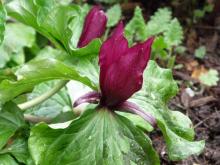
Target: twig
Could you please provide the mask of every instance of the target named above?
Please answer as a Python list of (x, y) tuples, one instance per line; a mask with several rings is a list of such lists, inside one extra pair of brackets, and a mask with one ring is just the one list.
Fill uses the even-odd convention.
[(194, 128), (196, 128), (202, 124), (209, 119), (212, 118), (212, 115), (209, 116), (195, 125), (194, 124)]

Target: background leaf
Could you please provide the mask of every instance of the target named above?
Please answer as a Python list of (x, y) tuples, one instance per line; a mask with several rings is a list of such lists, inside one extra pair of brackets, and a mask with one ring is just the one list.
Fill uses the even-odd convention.
[(3, 154), (5, 155), (0, 155), (0, 159), (1, 165), (10, 165), (8, 164), (13, 165), (19, 165), (14, 159), (13, 157), (7, 154)]
[(7, 101), (12, 99), (17, 96), (25, 92), (27, 92), (31, 90), (36, 85), (42, 82), (58, 79), (69, 80), (78, 80), (83, 83), (89, 86), (94, 88), (89, 79), (85, 77), (80, 76), (76, 70), (74, 68), (67, 65), (55, 59), (49, 58), (46, 60), (43, 59), (39, 60), (35, 60), (25, 65), (20, 69), (17, 71), (17, 75), (19, 79), (18, 81), (13, 81), (5, 80), (1, 82), (0, 87), (0, 103), (2, 104)]
[(10, 61), (11, 60), (15, 62), (17, 64), (23, 64), (25, 61), (25, 57), (23, 48), (26, 47), (32, 47), (35, 42), (35, 33), (34, 29), (23, 24), (19, 23), (7, 23), (6, 26), (5, 37), (3, 43), (0, 47), (0, 68), (1, 68), (5, 67), (6, 63)]
[(9, 145), (1, 151), (0, 150), (0, 155), (9, 155), (9, 154), (15, 158), (18, 162), (23, 163), (28, 165), (33, 164), (33, 162), (31, 158), (28, 150), (27, 139), (18, 137), (19, 138), (13, 139), (12, 144)]
[(119, 21), (121, 18), (121, 8), (119, 4), (117, 4), (108, 9), (106, 14), (107, 14), (108, 21), (107, 23), (107, 27), (112, 27), (116, 25)]
[(133, 40), (141, 40), (141, 41), (145, 40), (147, 36), (146, 35), (146, 26), (145, 21), (143, 17), (142, 12), (140, 8), (141, 7), (136, 7), (135, 10), (133, 18), (132, 18), (126, 26), (125, 29), (125, 35), (129, 42), (129, 44), (132, 44)]
[[(70, 98), (65, 87), (58, 92), (47, 100), (46, 100), (42, 103), (39, 105), (33, 107), (25, 112), (26, 113), (31, 114), (36, 116), (47, 117), (51, 119), (53, 119), (59, 116), (65, 116), (65, 114), (67, 114), (65, 118), (58, 122), (62, 122), (70, 120), (75, 116), (73, 112), (72, 105)], [(28, 100), (30, 100), (37, 97), (41, 95), (47, 91), (48, 91), (59, 81), (51, 81), (49, 82), (43, 83), (36, 86), (32, 92), (32, 93), (28, 95)]]
[(7, 4), (7, 10), (9, 15), (21, 22), (30, 26), (34, 28), (40, 33), (45, 36), (54, 44), (58, 47), (68, 51), (69, 53), (73, 49), (77, 47), (78, 40), (81, 34), (84, 18), (84, 17), (87, 12), (87, 8), (81, 8), (78, 6), (72, 4), (70, 5), (61, 5), (54, 0), (42, 1), (38, 0), (36, 1), (32, 0), (28, 1), (24, 0), (15, 0)]
[(54, 130), (50, 128), (45, 124), (40, 124), (34, 127), (31, 132), (31, 136), (29, 140), (29, 147), (36, 164), (46, 165), (53, 164), (74, 164), (80, 165), (95, 164), (103, 164), (110, 165), (114, 164), (118, 165), (125, 164), (132, 164), (157, 165), (160, 163), (157, 155), (153, 149), (150, 140), (141, 132), (136, 128), (125, 118), (119, 115), (113, 114), (103, 108), (97, 111), (89, 110), (83, 114), (80, 118), (76, 120), (67, 128)]
[(4, 7), (4, 6), (0, 0), (0, 45), (1, 45), (4, 38), (5, 29), (6, 15), (6, 11)]
[(204, 84), (208, 86), (216, 86), (219, 80), (219, 75), (217, 70), (211, 69), (207, 72), (206, 73), (202, 73), (199, 77), (199, 80)]
[(13, 103), (7, 103), (1, 108), (0, 115), (0, 149), (8, 142), (9, 138), (13, 136), (17, 130), (22, 128), (26, 126), (23, 116), (23, 115), (18, 107)]

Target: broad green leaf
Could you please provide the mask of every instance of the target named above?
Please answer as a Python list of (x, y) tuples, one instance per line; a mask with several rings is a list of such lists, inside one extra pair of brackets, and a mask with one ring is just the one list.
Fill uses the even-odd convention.
[(5, 37), (3, 43), (0, 47), (0, 68), (1, 68), (5, 67), (6, 63), (10, 61), (11, 60), (17, 63), (18, 64), (22, 64), (25, 62), (25, 58), (23, 48), (26, 47), (32, 47), (35, 41), (35, 32), (33, 28), (27, 26), (20, 23), (8, 23), (7, 25), (6, 23)]
[(145, 21), (143, 17), (142, 12), (140, 8), (141, 7), (136, 7), (135, 10), (133, 18), (132, 18), (126, 26), (125, 29), (125, 35), (131, 45), (132, 42), (134, 38), (136, 40), (141, 40), (141, 41), (145, 40), (147, 36), (146, 35), (146, 26)]
[(200, 75), (199, 80), (204, 84), (208, 86), (215, 86), (217, 85), (219, 80), (219, 76), (218, 71), (214, 69), (210, 69), (209, 71)]
[(27, 140), (23, 138), (19, 138), (21, 137), (14, 139), (13, 140), (12, 144), (9, 145), (1, 151), (0, 150), (0, 155), (10, 154), (11, 155), (15, 158), (16, 158), (17, 161), (21, 163), (27, 164), (31, 164), (33, 161), (31, 157), (30, 156), (28, 149)]
[(91, 87), (91, 88), (95, 88), (91, 82), (87, 77), (82, 77), (74, 68), (67, 65), (62, 62), (55, 59), (49, 58), (47, 60), (43, 59), (38, 60), (34, 60), (23, 66), (22, 68), (17, 71), (18, 81), (13, 81), (5, 80), (1, 82), (0, 87), (0, 103), (2, 104), (25, 92), (31, 91), (33, 87), (38, 84), (46, 81), (58, 79), (69, 80), (76, 80), (81, 82)]
[(58, 47), (63, 49), (69, 52), (73, 49), (77, 47), (78, 40), (81, 34), (85, 13), (87, 12), (78, 6), (72, 4), (70, 5), (62, 5), (58, 3), (54, 0), (50, 0), (46, 1), (39, 0), (33, 1), (35, 0), (15, 0), (9, 3), (8, 3), (6, 7), (9, 15), (21, 22), (28, 25), (33, 27), (39, 32), (48, 38), (54, 44)]
[(1, 107), (0, 112), (0, 149), (6, 144), (10, 137), (12, 137), (17, 130), (21, 128), (26, 126), (23, 116), (23, 115), (18, 107), (13, 103), (6, 103), (5, 105)]
[[(98, 83), (98, 72), (97, 74), (98, 62), (95, 63), (96, 57), (99, 50), (100, 44), (100, 40), (95, 40), (85, 47), (81, 49), (74, 50), (75, 55), (68, 55), (64, 52), (56, 50), (51, 48), (46, 50), (42, 50), (40, 53), (41, 55), (35, 59), (24, 65), (24, 66), (17, 70), (16, 74), (18, 78), (18, 81), (13, 81), (5, 80), (0, 83), (0, 104), (10, 100), (25, 92), (31, 91), (35, 85), (39, 84), (46, 81), (59, 79), (66, 80), (75, 80), (80, 82), (90, 87), (95, 90), (97, 90), (99, 86)], [(45, 58), (44, 55), (45, 55), (47, 50), (48, 50), (48, 54)], [(55, 53), (50, 55), (49, 53)]]
[(108, 9), (106, 14), (107, 14), (108, 21), (107, 23), (107, 27), (112, 27), (116, 25), (119, 21), (121, 18), (121, 8), (119, 4), (117, 4)]
[[(51, 119), (56, 118), (56, 117), (65, 115), (67, 112), (69, 116), (68, 116), (67, 120), (70, 120), (74, 115), (72, 108), (72, 104), (66, 89), (65, 87), (58, 92), (40, 105), (37, 105), (30, 109), (26, 111), (26, 113), (36, 115), (34, 116), (39, 116), (51, 118)], [(28, 95), (28, 100), (30, 100), (37, 97), (41, 95), (47, 91), (48, 91), (59, 81), (50, 81), (52, 82), (48, 82), (37, 85), (34, 89), (31, 94)]]
[(3, 165), (19, 165), (14, 159), (13, 157), (7, 154), (3, 154), (5, 155), (0, 155), (0, 164)]
[(206, 53), (206, 47), (204, 46), (200, 46), (199, 48), (195, 50), (195, 56), (198, 58), (203, 59), (205, 57)]
[(166, 142), (168, 154), (171, 160), (179, 160), (184, 159), (191, 155), (196, 154), (200, 154), (204, 148), (204, 141), (200, 141), (194, 142), (194, 132), (193, 128), (192, 123), (189, 118), (180, 112), (174, 111), (169, 110), (166, 104), (172, 97), (176, 95), (177, 91), (178, 91), (176, 82), (173, 79), (171, 70), (167, 69), (163, 69), (158, 66), (154, 61), (150, 61), (146, 70), (144, 74), (144, 83), (142, 89), (133, 96), (130, 101), (134, 102), (140, 106), (144, 110), (152, 114), (156, 118), (158, 125), (162, 132)]
[(4, 38), (5, 28), (6, 16), (6, 12), (4, 6), (0, 0), (0, 45), (1, 45)]
[(65, 129), (53, 129), (42, 123), (32, 128), (29, 143), (29, 148), (36, 165), (47, 165), (51, 164), (56, 165), (61, 164), (84, 165), (100, 164), (111, 165), (130, 165), (128, 164), (158, 165), (159, 161), (158, 157), (151, 145), (150, 139), (146, 136), (128, 120), (121, 116), (113, 113), (105, 109), (100, 109), (98, 110), (88, 110), (79, 118), (73, 121), (69, 127)]

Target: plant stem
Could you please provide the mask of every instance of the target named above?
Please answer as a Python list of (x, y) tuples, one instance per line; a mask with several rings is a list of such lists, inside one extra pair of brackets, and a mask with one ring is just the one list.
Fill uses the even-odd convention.
[(32, 123), (36, 123), (43, 122), (50, 124), (48, 123), (51, 123), (51, 119), (46, 117), (41, 117), (28, 114), (24, 114), (24, 118), (27, 122), (28, 121)]
[(55, 94), (61, 89), (65, 86), (68, 81), (69, 80), (63, 80), (59, 82), (50, 90), (41, 95), (40, 96), (33, 99), (24, 103), (18, 105), (19, 108), (23, 110), (30, 108), (39, 104), (45, 101), (49, 98)]

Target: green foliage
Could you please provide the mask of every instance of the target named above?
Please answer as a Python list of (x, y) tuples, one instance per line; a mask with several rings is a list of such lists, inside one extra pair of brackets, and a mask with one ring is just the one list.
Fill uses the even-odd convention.
[(218, 71), (214, 69), (210, 69), (209, 71), (200, 75), (199, 79), (204, 85), (211, 86), (216, 86), (219, 80), (219, 76)]
[(128, 1), (126, 0), (96, 0), (94, 1), (99, 2), (107, 4), (111, 4), (118, 3), (124, 1)]
[[(35, 30), (46, 37), (56, 48), (48, 46), (41, 50), (34, 59), (12, 70), (12, 74), (7, 75), (0, 72), (0, 161), (3, 165), (23, 163), (27, 165), (70, 164), (82, 165), (97, 164), (115, 165), (132, 164), (159, 165), (159, 158), (152, 146), (152, 142), (144, 132), (155, 129), (136, 115), (111, 111), (97, 106), (87, 110), (79, 117), (75, 119), (72, 109), (70, 98), (65, 88), (44, 102), (27, 110), (26, 114), (52, 118), (54, 123), (74, 120), (66, 129), (53, 129), (43, 122), (31, 127), (28, 122), (24, 122), (24, 115), (14, 103), (8, 101), (23, 99), (30, 100), (49, 90), (60, 80), (74, 80), (78, 81), (94, 90), (99, 90), (99, 78), (98, 55), (101, 44), (99, 39), (93, 41), (84, 48), (76, 48), (81, 33), (85, 15), (89, 7), (82, 7), (71, 4), (62, 6), (58, 0), (13, 0), (5, 5), (9, 15), (18, 21), (32, 27), (33, 29), (17, 23), (9, 23), (16, 36), (15, 40), (3, 41), (13, 44), (12, 52), (20, 52), (25, 47), (31, 47), (35, 41)], [(178, 90), (176, 83), (173, 79), (171, 69), (161, 69), (155, 62), (151, 61), (144, 74), (144, 81), (142, 89), (129, 100), (138, 104), (141, 108), (155, 117), (157, 121), (157, 125), (162, 132), (167, 146), (168, 154), (171, 160), (180, 160), (194, 154), (198, 154), (204, 149), (204, 141), (194, 141), (194, 131), (192, 127), (192, 123), (187, 116), (179, 112), (169, 110), (167, 104), (171, 98), (175, 96)], [(173, 48), (180, 45), (182, 38), (182, 29), (177, 19), (172, 19), (171, 12), (166, 8), (160, 9), (151, 17), (149, 22), (145, 23), (144, 17), (142, 16), (141, 9), (137, 7), (133, 18), (126, 27), (126, 34), (131, 45), (137, 41), (142, 41), (152, 35), (156, 36), (153, 48), (156, 55), (160, 53), (160, 57), (174, 59), (171, 55)], [(117, 5), (108, 10), (109, 20), (108, 24), (109, 28), (117, 24), (121, 14), (120, 7)], [(17, 25), (26, 30), (25, 34), (17, 30)]]
[(31, 135), (29, 140), (30, 152), (36, 164), (46, 165), (53, 164), (68, 164), (79, 165), (102, 164), (110, 165), (114, 164), (117, 165), (130, 164), (134, 163), (148, 165), (159, 165), (159, 160), (157, 155), (152, 147), (149, 139), (142, 132), (137, 129), (126, 119), (119, 115), (113, 114), (107, 110), (101, 108), (99, 111), (89, 110), (78, 119), (72, 122), (68, 128), (64, 129), (52, 129), (44, 124), (40, 124), (32, 128)]
[(0, 47), (0, 68), (2, 68), (6, 67), (6, 64), (10, 62), (12, 62), (18, 65), (19, 64), (23, 64), (25, 61), (24, 47), (32, 47), (35, 43), (35, 30), (30, 27), (27, 26), (20, 23), (7, 23), (6, 26), (5, 37), (3, 43)]
[(0, 160), (1, 164), (6, 165), (10, 164), (11, 165), (16, 164), (14, 165), (18, 165), (18, 162), (27, 164), (31, 163), (32, 159), (31, 161), (30, 155), (28, 151), (27, 140), (25, 136), (25, 133), (28, 125), (25, 123), (23, 115), (20, 109), (13, 103), (9, 102), (2, 107), (0, 113), (0, 129), (1, 127), (0, 136)]
[(119, 21), (121, 18), (121, 8), (119, 4), (117, 4), (113, 6), (107, 10), (107, 14), (106, 12), (108, 18), (107, 27), (112, 27), (116, 25)]
[(0, 0), (0, 45), (1, 45), (4, 38), (5, 27), (6, 17), (6, 12), (4, 6)]
[(204, 148), (204, 141), (200, 141), (196, 142), (193, 141), (194, 137), (194, 131), (192, 127), (192, 123), (188, 117), (181, 113), (177, 111), (173, 111), (169, 110), (166, 104), (173, 96), (175, 96), (178, 90), (176, 82), (172, 79), (172, 73), (170, 69), (163, 69), (158, 66), (155, 62), (151, 61), (146, 70), (144, 74), (144, 83), (142, 89), (137, 93), (130, 99), (133, 102), (137, 103), (141, 108), (147, 112), (151, 113), (157, 120), (158, 126), (162, 132), (166, 142), (169, 158), (172, 160), (179, 160), (184, 159), (193, 154), (197, 154), (201, 153)]
[(13, 165), (18, 165), (18, 164), (14, 159), (13, 157), (7, 154), (3, 155), (0, 155), (0, 159), (1, 165), (10, 165), (8, 164)]
[(202, 9), (195, 9), (193, 12), (193, 20), (195, 23), (199, 20), (204, 17), (206, 13), (209, 13), (213, 11), (214, 5), (212, 4), (205, 4)]
[[(68, 116), (67, 120), (71, 120), (74, 116), (74, 114), (72, 108), (72, 104), (66, 89), (64, 88), (58, 92), (47, 100), (41, 104), (33, 107), (26, 111), (25, 113), (31, 114), (37, 116), (43, 117), (47, 117), (51, 119), (61, 116), (65, 114), (68, 114), (69, 118)], [(31, 94), (28, 95), (28, 100), (32, 100), (32, 99), (37, 97), (41, 95), (46, 91), (48, 91), (58, 83), (58, 81), (50, 81), (52, 82), (48, 82), (37, 85), (34, 89)], [(64, 122), (62, 121), (55, 121), (58, 122)]]
[(138, 7), (136, 7), (135, 12), (133, 17), (126, 26), (125, 29), (125, 35), (129, 42), (129, 44), (132, 44), (134, 39), (136, 40), (140, 40), (141, 41), (145, 40), (147, 36), (146, 35), (146, 26), (145, 21), (142, 14), (141, 9)]
[(73, 48), (74, 50), (77, 45), (82, 30), (83, 20), (85, 15), (87, 11), (84, 10), (78, 6), (72, 4), (67, 6), (68, 5), (57, 5), (57, 2), (55, 0), (41, 1), (37, 1), (29, 0), (31, 1), (21, 0), (13, 0), (12, 2), (8, 3), (6, 7), (9, 15), (21, 22), (30, 26), (31, 26), (40, 33), (48, 38), (53, 44), (62, 49), (67, 50), (70, 54)]
[(7, 103), (1, 108), (0, 115), (0, 149), (2, 149), (9, 139), (10, 138), (14, 135), (17, 130), (23, 127), (25, 127), (25, 124), (23, 116), (19, 109), (12, 103)]
[(153, 16), (151, 16), (149, 21), (146, 24), (141, 10), (139, 7), (136, 7), (135, 12), (133, 17), (126, 26), (125, 29), (125, 34), (128, 40), (130, 45), (137, 41), (145, 41), (148, 37), (152, 36), (156, 36), (153, 46), (153, 59), (160, 58), (168, 61), (168, 65), (170, 65), (175, 62), (175, 57), (172, 57), (173, 52), (173, 48), (178, 46), (182, 43), (183, 37), (183, 30), (178, 20), (175, 18), (172, 19), (172, 15), (171, 11), (167, 8), (161, 8), (156, 11)]
[(196, 57), (202, 59), (203, 59), (206, 54), (206, 47), (204, 46), (200, 46), (197, 50), (196, 48), (195, 55)]

